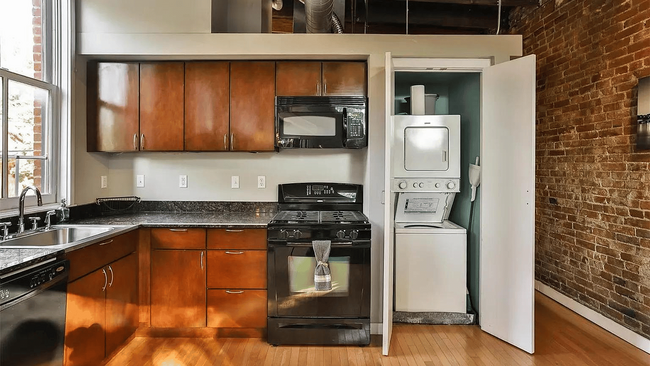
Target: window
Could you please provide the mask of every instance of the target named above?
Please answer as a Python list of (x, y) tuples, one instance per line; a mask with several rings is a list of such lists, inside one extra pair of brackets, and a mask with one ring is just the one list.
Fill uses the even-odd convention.
[(57, 201), (57, 173), (59, 165), (55, 148), (57, 143), (60, 120), (56, 103), (60, 89), (56, 83), (58, 72), (55, 64), (53, 34), (54, 24), (53, 9), (58, 2), (49, 0), (0, 1), (0, 99), (3, 103), (0, 108), (1, 124), (0, 144), (1, 150), (0, 209), (7, 209), (17, 207), (17, 197), (25, 186), (34, 185), (40, 190), (43, 196), (43, 203), (52, 203)]

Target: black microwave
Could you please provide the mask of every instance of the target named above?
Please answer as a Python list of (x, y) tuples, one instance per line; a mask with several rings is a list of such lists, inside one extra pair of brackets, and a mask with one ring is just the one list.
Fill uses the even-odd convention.
[(275, 129), (276, 135), (275, 148), (348, 148), (355, 149), (367, 147), (367, 98), (362, 96), (354, 96), (330, 97), (314, 96), (312, 97), (276, 97), (275, 110)]

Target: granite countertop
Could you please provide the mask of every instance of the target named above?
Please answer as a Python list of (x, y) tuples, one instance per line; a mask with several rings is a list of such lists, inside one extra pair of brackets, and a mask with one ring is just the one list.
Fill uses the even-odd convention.
[(133, 225), (139, 225), (143, 227), (189, 227), (212, 228), (266, 228), (268, 223), (276, 213), (274, 212), (210, 212), (196, 213), (174, 212), (142, 212), (120, 215), (99, 217), (77, 220), (72, 223), (77, 224)]
[(98, 242), (107, 237), (126, 232), (141, 227), (181, 227), (218, 228), (265, 228), (276, 212), (231, 212), (221, 211), (217, 212), (190, 213), (186, 212), (145, 212), (133, 213), (111, 216), (104, 216), (75, 220), (69, 224), (100, 225), (120, 225), (117, 231), (112, 231), (96, 236), (91, 240), (82, 242), (76, 245), (64, 248), (12, 249), (0, 249), (0, 275), (58, 256), (70, 251), (79, 249)]

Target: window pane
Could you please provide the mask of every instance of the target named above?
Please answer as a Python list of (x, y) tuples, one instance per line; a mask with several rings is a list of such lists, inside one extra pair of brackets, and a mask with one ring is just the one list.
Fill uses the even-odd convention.
[(45, 58), (43, 52), (43, 31), (44, 27), (42, 7), (43, 0), (1, 0), (0, 5), (0, 66), (14, 72), (27, 76), (43, 80), (43, 62)]
[[(17, 159), (10, 157), (8, 164), (8, 197), (17, 197), (25, 186), (33, 185), (37, 187), (43, 194), (48, 193), (46, 184), (44, 184), (43, 173), (43, 166), (45, 161), (29, 159)], [(28, 195), (33, 195), (35, 194), (32, 190), (28, 191)]]
[[(23, 158), (33, 156), (47, 156), (47, 146), (45, 146), (42, 132), (47, 131), (48, 91), (28, 85), (9, 80), (8, 87), (8, 93), (9, 103), (7, 112), (8, 116), (8, 151), (9, 163), (7, 169), (9, 175), (8, 180), (9, 197), (15, 196), (16, 176), (19, 190), (23, 187), (32, 184), (36, 185), (44, 194), (47, 190), (42, 181), (44, 164), (45, 161)], [(19, 168), (18, 175), (16, 169), (17, 164)]]

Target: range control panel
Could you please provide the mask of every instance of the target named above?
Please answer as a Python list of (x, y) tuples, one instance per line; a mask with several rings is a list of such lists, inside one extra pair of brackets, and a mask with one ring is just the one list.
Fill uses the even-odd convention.
[(438, 178), (413, 178), (403, 179), (395, 178), (392, 183), (392, 190), (395, 192), (460, 192), (460, 179)]

